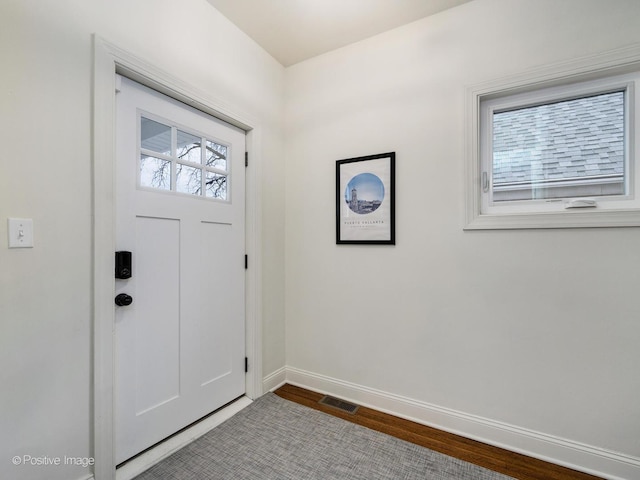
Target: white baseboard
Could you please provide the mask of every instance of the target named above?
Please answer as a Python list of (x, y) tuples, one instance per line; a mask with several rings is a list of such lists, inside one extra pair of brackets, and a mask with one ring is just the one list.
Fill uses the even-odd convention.
[(272, 392), (286, 383), (286, 367), (283, 367), (266, 376), (263, 380), (263, 392)]
[(390, 414), (508, 450), (587, 473), (613, 480), (627, 480), (640, 477), (640, 458), (619, 453), (515, 426), (419, 401), (291, 367), (284, 367), (265, 379), (265, 386), (268, 378), (270, 384), (287, 383), (325, 394), (334, 396)]
[(231, 404), (189, 428), (159, 444), (155, 447), (129, 461), (116, 470), (116, 480), (130, 480), (178, 450), (195, 440), (231, 417), (253, 402), (248, 397), (243, 396)]

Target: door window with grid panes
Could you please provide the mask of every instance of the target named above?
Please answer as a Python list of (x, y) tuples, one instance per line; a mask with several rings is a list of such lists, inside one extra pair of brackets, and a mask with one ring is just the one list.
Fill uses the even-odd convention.
[(230, 176), (228, 159), (230, 147), (203, 134), (187, 130), (162, 119), (141, 112), (139, 119), (140, 130), (139, 183), (140, 187), (198, 196), (209, 199), (225, 201), (229, 199)]

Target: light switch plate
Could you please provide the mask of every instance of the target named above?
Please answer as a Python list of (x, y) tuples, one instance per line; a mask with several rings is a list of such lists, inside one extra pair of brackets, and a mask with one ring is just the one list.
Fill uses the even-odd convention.
[(30, 248), (34, 246), (33, 239), (33, 219), (9, 218), (8, 221), (9, 248)]

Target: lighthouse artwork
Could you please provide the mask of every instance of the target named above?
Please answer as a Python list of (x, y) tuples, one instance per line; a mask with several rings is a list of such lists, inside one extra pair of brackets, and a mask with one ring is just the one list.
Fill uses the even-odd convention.
[(345, 191), (345, 200), (351, 211), (358, 214), (365, 215), (373, 212), (379, 208), (384, 199), (384, 185), (381, 179), (375, 175), (370, 173), (363, 173), (357, 175), (350, 180)]
[(336, 161), (336, 187), (337, 243), (363, 244), (367, 243), (388, 244), (395, 244), (394, 186), (395, 166), (395, 152), (389, 153)]

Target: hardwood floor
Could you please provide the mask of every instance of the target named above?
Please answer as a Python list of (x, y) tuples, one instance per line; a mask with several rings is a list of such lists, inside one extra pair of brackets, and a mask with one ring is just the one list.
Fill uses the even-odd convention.
[(285, 399), (316, 409), (343, 419), (396, 437), (447, 455), (523, 480), (596, 480), (600, 478), (586, 474), (465, 438), (370, 409), (361, 406), (354, 415), (317, 403), (324, 395), (287, 384), (277, 389), (274, 393)]

